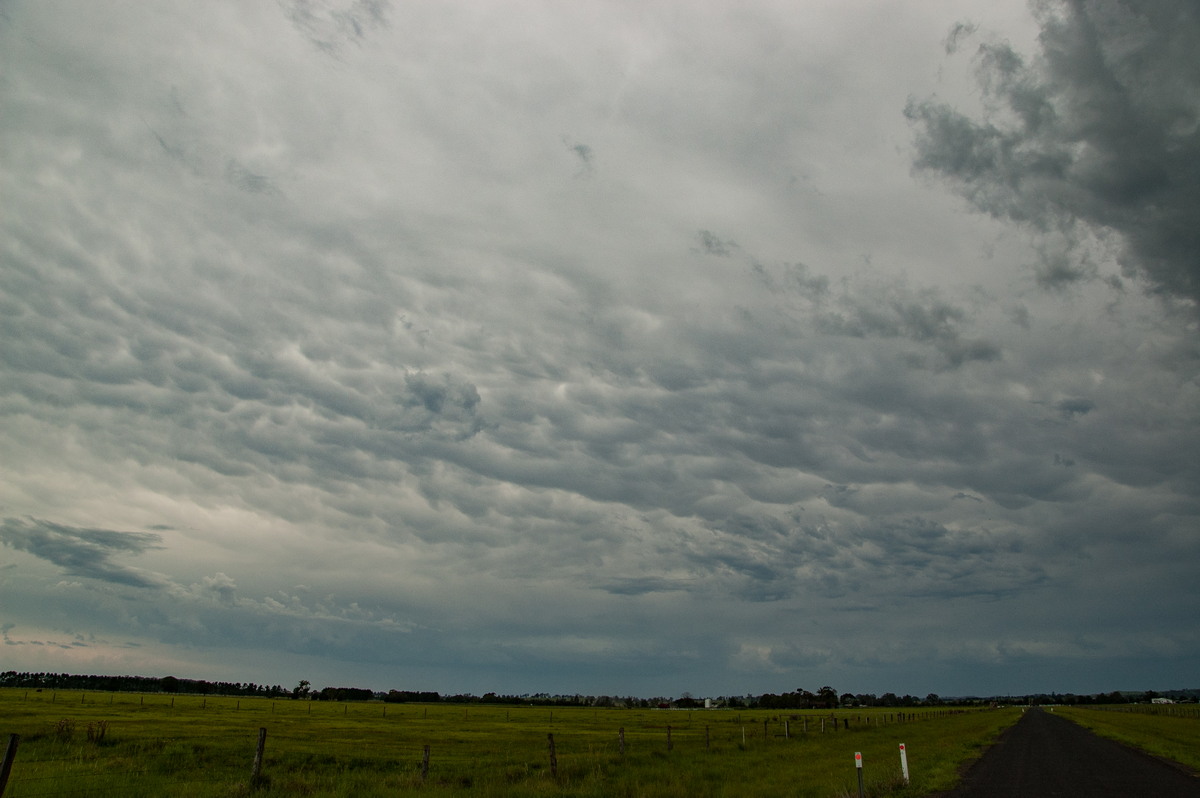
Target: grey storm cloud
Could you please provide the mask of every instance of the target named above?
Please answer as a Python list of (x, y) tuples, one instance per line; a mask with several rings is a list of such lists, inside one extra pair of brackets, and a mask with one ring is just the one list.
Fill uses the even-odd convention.
[[(1182, 237), (1168, 221), (1186, 205), (1190, 63), (1160, 6), (1039, 5), (1037, 18), (977, 1), (959, 26), (926, 3), (899, 3), (890, 15), (833, 2), (826, 20), (788, 4), (521, 4), (410, 4), (343, 0), (282, 0), (218, 14), (182, 0), (111, 8), (76, 0), (14, 0), (0, 28), (0, 379), (0, 535), (16, 564), (0, 568), (0, 598), (10, 639), (67, 644), (86, 634), (95, 665), (131, 672), (176, 668), (183, 646), (199, 678), (335, 680), (445, 690), (778, 691), (776, 680), (906, 692), (1003, 689), (1022, 680), (1002, 668), (1029, 652), (1069, 690), (1071, 673), (1109, 674), (1133, 659), (1156, 679), (1192, 671), (1200, 641), (1175, 632), (1194, 613), (1200, 442), (1193, 319), (1160, 298), (1188, 295)], [(1123, 135), (1105, 126), (1114, 74), (1136, 110)], [(1167, 181), (1137, 186), (1130, 137)], [(1121, 262), (1158, 287), (1160, 297), (1122, 288)], [(1002, 41), (1032, 40), (1041, 29), (1042, 54), (1027, 58)], [(62, 670), (46, 658), (18, 646), (29, 668)], [(937, 685), (923, 656), (948, 675)], [(279, 660), (278, 677), (254, 670)]]
[[(1189, 0), (1153, 0), (1144, 3), (1043, 1), (1034, 4), (1042, 27), (1039, 53), (1031, 59), (1004, 42), (984, 42), (976, 52), (976, 68), (988, 111), (975, 119), (938, 100), (911, 101), (905, 112), (918, 129), (917, 167), (945, 177), (981, 211), (1061, 234), (1068, 246), (1078, 240), (1080, 224), (1119, 235), (1125, 272), (1145, 278), (1154, 290), (1200, 302), (1200, 226), (1195, 223), (1200, 200), (1200, 102), (1200, 14)], [(1051, 246), (1043, 255), (1039, 281), (1053, 287), (1083, 279), (1093, 271), (1085, 254)], [(971, 30), (959, 24), (950, 35), (954, 43)]]
[(0, 539), (5, 545), (28, 553), (59, 566), (69, 575), (80, 576), (135, 587), (161, 587), (164, 581), (156, 575), (114, 562), (114, 558), (123, 555), (135, 555), (151, 549), (161, 548), (161, 536), (151, 533), (125, 532), (103, 529), (73, 527), (39, 519), (25, 519), (5, 518), (0, 524)]

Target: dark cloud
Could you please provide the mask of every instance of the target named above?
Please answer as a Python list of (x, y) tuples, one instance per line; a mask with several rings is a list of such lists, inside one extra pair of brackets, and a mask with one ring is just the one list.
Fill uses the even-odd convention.
[(974, 361), (996, 361), (1002, 357), (1000, 346), (985, 339), (964, 337), (962, 329), (971, 323), (964, 309), (946, 301), (931, 290), (915, 293), (899, 283), (891, 286), (864, 286), (839, 298), (838, 302), (817, 315), (818, 329), (826, 334), (868, 338), (873, 337), (906, 339), (921, 344), (930, 344), (941, 356), (937, 366), (955, 368)]
[(1069, 418), (1075, 416), (1085, 415), (1095, 409), (1095, 404), (1092, 400), (1083, 398), (1073, 398), (1059, 401), (1056, 405), (1057, 409), (1061, 412), (1064, 417)]
[(723, 240), (715, 234), (707, 230), (701, 230), (697, 234), (700, 241), (702, 250), (705, 254), (723, 257), (728, 257), (739, 247), (733, 240)]
[(370, 31), (386, 26), (391, 0), (279, 0), (280, 6), (292, 24), (320, 50), (332, 56), (338, 57), (347, 45), (360, 43)]
[(234, 186), (250, 194), (279, 194), (279, 191), (266, 176), (254, 173), (234, 159), (230, 159), (227, 163), (225, 173), (226, 179)]
[(953, 25), (948, 33), (944, 43), (945, 50), (947, 54), (953, 54), (957, 52), (963, 40), (968, 38), (974, 34), (978, 29), (977, 25), (967, 22), (958, 22)]
[(692, 585), (691, 581), (669, 579), (658, 577), (646, 576), (648, 577), (636, 577), (611, 579), (598, 584), (599, 588), (613, 594), (622, 595), (636, 596), (652, 593), (656, 593), (688, 590)]
[[(1145, 278), (1156, 291), (1200, 301), (1200, 227), (1195, 221), (1200, 203), (1200, 48), (1200, 14), (1188, 0), (1159, 0), (1135, 4), (1110, 0), (1088, 3), (1047, 0), (1035, 4), (1042, 27), (1039, 56), (1031, 62), (1004, 43), (983, 43), (976, 54), (979, 81), (989, 109), (977, 120), (940, 101), (910, 101), (905, 113), (918, 127), (916, 167), (945, 176), (980, 210), (1061, 235), (1064, 247), (1075, 250), (1082, 224), (1121, 235), (1124, 268)], [(1037, 280), (1050, 287), (1086, 278), (1093, 271), (1079, 251), (1068, 261), (1060, 248), (1046, 255)]]
[(161, 578), (138, 569), (118, 564), (112, 561), (116, 555), (137, 554), (160, 547), (161, 537), (157, 534), (124, 532), (102, 529), (72, 527), (34, 518), (26, 519), (5, 518), (0, 524), (0, 539), (8, 546), (37, 556), (63, 568), (68, 574), (136, 587), (162, 587), (164, 583)]

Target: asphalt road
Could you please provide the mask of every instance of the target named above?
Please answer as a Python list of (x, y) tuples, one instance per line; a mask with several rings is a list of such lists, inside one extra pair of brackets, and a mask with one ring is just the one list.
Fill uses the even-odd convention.
[(1048, 711), (1032, 709), (1000, 737), (996, 744), (967, 772), (960, 787), (945, 798), (1039, 798), (1051, 796), (1070, 798), (1184, 798), (1200, 795), (1200, 778), (1095, 734)]

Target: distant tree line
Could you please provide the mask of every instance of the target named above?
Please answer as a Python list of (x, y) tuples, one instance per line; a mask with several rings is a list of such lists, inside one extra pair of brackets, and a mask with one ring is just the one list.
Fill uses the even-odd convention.
[[(63, 673), (39, 673), (8, 671), (0, 673), (0, 687), (115, 692), (169, 693), (234, 696), (251, 696), (339, 702), (379, 700), (390, 703), (436, 703), (584, 707), (668, 708), (682, 709), (703, 708), (707, 702), (686, 692), (676, 698), (542, 693), (513, 695), (490, 692), (480, 696), (467, 693), (444, 696), (435, 691), (390, 690), (379, 692), (364, 688), (334, 687), (313, 690), (307, 680), (303, 680), (293, 689), (249, 683), (198, 680), (173, 677), (75, 675)], [(778, 694), (722, 696), (708, 700), (712, 706), (732, 708), (787, 709), (814, 710), (856, 707), (923, 707), (949, 705), (1029, 704), (1087, 705), (1144, 702), (1161, 697), (1184, 702), (1196, 702), (1200, 696), (1200, 689), (1134, 692), (1117, 691), (1085, 695), (1052, 693), (1007, 696), (942, 698), (932, 693), (921, 699), (911, 695), (838, 693), (829, 685), (814, 692), (804, 689)]]
[(41, 689), (86, 690), (102, 692), (178, 693), (210, 695), (281, 697), (291, 693), (278, 685), (270, 686), (251, 683), (215, 682), (173, 677), (76, 675), (64, 673), (39, 673), (8, 671), (0, 673), (0, 687), (19, 687)]

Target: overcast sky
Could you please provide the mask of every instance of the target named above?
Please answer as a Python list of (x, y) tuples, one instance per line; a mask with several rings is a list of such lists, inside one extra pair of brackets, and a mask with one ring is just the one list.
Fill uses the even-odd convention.
[(0, 1), (0, 668), (460, 692), (713, 695), (816, 689), (946, 695), (1198, 687), (1200, 653), (1200, 26), (1195, 3), (804, 0), (800, 2), (461, 2), (362, 0), (100, 3), (83, 0)]

